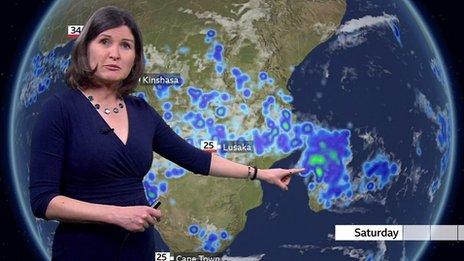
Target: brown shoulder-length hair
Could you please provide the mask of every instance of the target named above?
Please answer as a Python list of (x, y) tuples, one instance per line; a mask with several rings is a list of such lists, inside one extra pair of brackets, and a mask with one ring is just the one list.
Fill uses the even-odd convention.
[(75, 42), (71, 56), (71, 62), (66, 74), (66, 81), (73, 89), (82, 88), (84, 89), (94, 83), (96, 68), (90, 68), (87, 51), (88, 44), (102, 32), (114, 28), (125, 25), (130, 29), (133, 35), (135, 43), (135, 57), (134, 64), (127, 78), (122, 81), (118, 89), (118, 94), (123, 96), (132, 93), (135, 89), (140, 78), (144, 71), (143, 41), (140, 31), (133, 17), (128, 11), (112, 6), (107, 6), (99, 9), (92, 15), (84, 26), (83, 30)]

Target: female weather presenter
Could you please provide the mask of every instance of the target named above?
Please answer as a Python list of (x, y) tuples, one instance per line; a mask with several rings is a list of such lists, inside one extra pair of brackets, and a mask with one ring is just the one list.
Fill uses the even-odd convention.
[(162, 217), (161, 211), (150, 207), (145, 196), (142, 180), (151, 167), (154, 152), (194, 173), (220, 177), (260, 179), (287, 190), (291, 175), (303, 171), (303, 169), (257, 169), (250, 166), (242, 165), (203, 151), (191, 145), (176, 134), (150, 105), (142, 99), (129, 94), (133, 92), (144, 69), (143, 44), (141, 34), (131, 14), (116, 7), (105, 7), (96, 11), (85, 25), (82, 33), (76, 40), (66, 78), (69, 88), (51, 96), (44, 104), (32, 134), (30, 168), (30, 197), (32, 210), (35, 216), (43, 219), (60, 221), (54, 236), (52, 251), (52, 260), (153, 260), (155, 250), (153, 225)]

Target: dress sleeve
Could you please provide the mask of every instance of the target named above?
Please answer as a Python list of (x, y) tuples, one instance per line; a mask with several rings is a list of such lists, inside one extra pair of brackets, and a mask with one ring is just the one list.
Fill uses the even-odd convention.
[(57, 96), (51, 96), (44, 104), (39, 115), (32, 132), (31, 143), (30, 166), (29, 168), (30, 176), (29, 190), (30, 194), (30, 202), (33, 213), (36, 217), (46, 219), (45, 214), (50, 201), (60, 193), (60, 181), (62, 174), (62, 170), (65, 148), (65, 124), (61, 102)]
[(181, 137), (175, 133), (159, 114), (147, 103), (151, 113), (155, 121), (155, 133), (153, 139), (153, 151), (154, 151), (163, 157), (192, 172), (196, 174), (209, 175), (211, 160), (211, 154), (195, 147), (186, 141)]

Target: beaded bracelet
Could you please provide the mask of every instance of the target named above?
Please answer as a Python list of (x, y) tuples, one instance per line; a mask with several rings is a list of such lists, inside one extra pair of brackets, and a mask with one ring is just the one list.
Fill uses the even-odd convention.
[(251, 173), (251, 166), (248, 166), (248, 173), (247, 178), (250, 179)]

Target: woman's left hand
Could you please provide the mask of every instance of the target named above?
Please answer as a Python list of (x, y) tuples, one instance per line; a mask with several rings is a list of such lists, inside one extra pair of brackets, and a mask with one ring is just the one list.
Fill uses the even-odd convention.
[(303, 172), (306, 169), (302, 168), (286, 169), (279, 168), (275, 168), (277, 169), (260, 169), (259, 168), (257, 177), (258, 179), (266, 181), (271, 184), (274, 184), (284, 190), (288, 190), (288, 186), (293, 175)]

